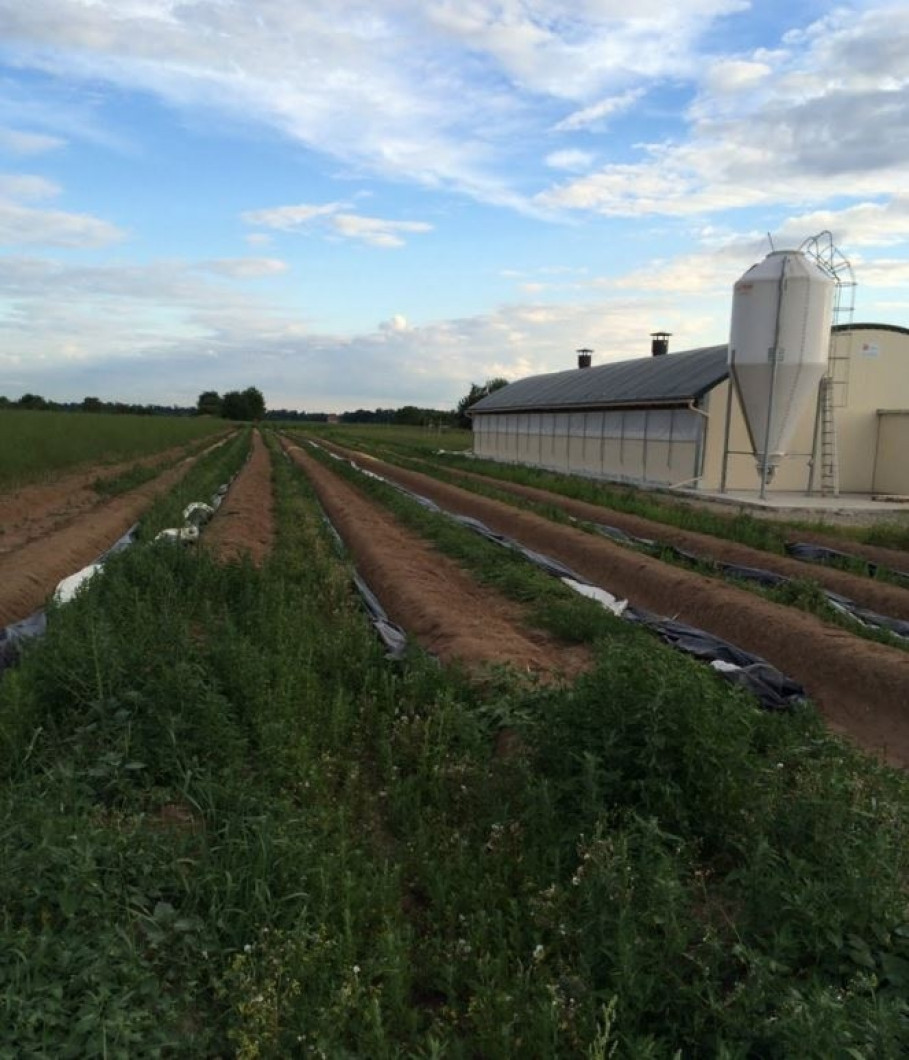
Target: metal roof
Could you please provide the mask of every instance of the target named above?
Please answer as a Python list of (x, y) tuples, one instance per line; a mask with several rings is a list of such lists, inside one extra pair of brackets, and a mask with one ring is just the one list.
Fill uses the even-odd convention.
[(484, 397), (468, 410), (470, 414), (505, 411), (647, 405), (680, 405), (699, 398), (727, 377), (727, 345), (721, 345), (677, 353), (654, 356), (528, 377), (510, 384)]

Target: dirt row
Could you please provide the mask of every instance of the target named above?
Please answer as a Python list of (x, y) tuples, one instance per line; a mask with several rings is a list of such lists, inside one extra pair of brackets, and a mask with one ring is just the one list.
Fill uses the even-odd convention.
[[(190, 450), (195, 443), (190, 443), (136, 459), (84, 469), (60, 476), (49, 482), (31, 484), (0, 495), (0, 556), (68, 525), (81, 515), (104, 504), (107, 499), (94, 488), (99, 481), (111, 480), (137, 466), (150, 467), (176, 462)], [(220, 436), (211, 443), (220, 444)]]
[(897, 765), (909, 766), (909, 656), (899, 650), (858, 638), (810, 615), (764, 599), (745, 590), (670, 565), (573, 528), (555, 524), (539, 516), (358, 453), (357, 460), (363, 466), (428, 497), (447, 510), (480, 519), (492, 529), (563, 562), (593, 583), (642, 607), (701, 628), (760, 655), (803, 685), (833, 728)]
[[(560, 494), (504, 481), (472, 472), (448, 469), (448, 473), (466, 482), (474, 481), (526, 500), (557, 508), (569, 515), (581, 520), (615, 526), (630, 534), (651, 539), (721, 562), (766, 569), (794, 579), (811, 579), (826, 588), (847, 597), (868, 608), (893, 617), (909, 620), (909, 589), (838, 569), (812, 564), (699, 532), (685, 530), (639, 516), (565, 497)], [(851, 550), (851, 546), (840, 543), (840, 550)], [(909, 568), (909, 556), (905, 556), (904, 565)]]
[(522, 607), (481, 586), (454, 562), (398, 523), (392, 516), (295, 445), (285, 442), (285, 449), (304, 470), (323, 507), (355, 559), (356, 566), (392, 618), (429, 651), (445, 662), (460, 662), (471, 666), (507, 663), (520, 671), (546, 678), (574, 675), (593, 664), (587, 649), (566, 646), (542, 632), (526, 627)]
[(0, 627), (19, 621), (42, 607), (59, 581), (93, 562), (135, 523), (154, 500), (177, 484), (204, 453), (223, 443), (223, 439), (201, 452), (188, 457), (152, 480), (126, 493), (96, 504), (88, 510), (65, 521), (65, 525), (0, 556)]
[(261, 566), (271, 549), (274, 541), (274, 508), (271, 477), (271, 462), (268, 451), (258, 431), (253, 432), (250, 456), (232, 484), (224, 500), (211, 522), (205, 529), (202, 536), (204, 546), (214, 551), (218, 558), (226, 562), (248, 555), (256, 566)]

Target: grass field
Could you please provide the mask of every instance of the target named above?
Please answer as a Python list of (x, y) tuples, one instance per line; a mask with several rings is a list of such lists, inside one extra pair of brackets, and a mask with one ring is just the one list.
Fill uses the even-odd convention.
[[(909, 1048), (908, 782), (829, 737), (813, 712), (770, 716), (710, 674), (461, 530), (409, 508), (408, 523), (515, 598), (536, 602), (538, 622), (592, 645), (598, 666), (569, 688), (534, 685), (504, 670), (479, 685), (414, 651), (401, 665), (386, 662), (349, 590), (348, 575), (301, 471), (279, 458), (275, 470), (279, 548), (262, 571), (169, 546), (139, 545), (119, 555), (73, 604), (52, 612), (49, 633), (0, 684), (0, 1056), (491, 1058), (898, 1058)], [(247, 444), (242, 440), (201, 460), (177, 492), (148, 514), (143, 539), (240, 465)], [(493, 753), (503, 726), (513, 735), (514, 754)]]
[(220, 433), (225, 429), (224, 421), (207, 418), (138, 416), (46, 411), (0, 410), (0, 490), (8, 490), (33, 482), (48, 481), (72, 469), (132, 460)]

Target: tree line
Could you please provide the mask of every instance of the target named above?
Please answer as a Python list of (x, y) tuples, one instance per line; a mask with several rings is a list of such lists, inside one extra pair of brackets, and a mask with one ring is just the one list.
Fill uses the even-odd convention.
[(106, 402), (94, 396), (87, 396), (80, 402), (57, 402), (32, 393), (27, 393), (17, 400), (12, 400), (0, 394), (0, 409), (39, 411), (61, 411), (154, 416), (191, 416), (196, 414), (196, 408), (175, 405), (141, 404), (118, 402)]
[(356, 409), (336, 415), (284, 409), (267, 410), (263, 394), (255, 387), (230, 391), (222, 395), (213, 390), (201, 392), (194, 407), (152, 404), (145, 405), (103, 401), (96, 396), (87, 396), (80, 402), (56, 402), (28, 392), (15, 401), (0, 394), (0, 409), (48, 410), (119, 414), (184, 416), (204, 415), (239, 421), (271, 420), (381, 424), (444, 428), (457, 427), (469, 429), (471, 424), (468, 412), (471, 406), (483, 397), (508, 384), (506, 379), (496, 377), (481, 384), (472, 383), (467, 394), (463, 396), (454, 410), (441, 410), (408, 405), (398, 408)]

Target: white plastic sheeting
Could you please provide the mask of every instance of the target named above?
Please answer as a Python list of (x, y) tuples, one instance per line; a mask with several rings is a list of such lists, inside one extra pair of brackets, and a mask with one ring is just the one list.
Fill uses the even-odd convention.
[[(229, 488), (230, 482), (218, 487), (210, 502), (191, 502), (183, 511), (184, 526), (162, 530), (154, 539), (182, 543), (194, 543), (199, 540), (200, 530), (213, 516), (221, 504)], [(81, 590), (103, 571), (104, 563), (110, 556), (134, 543), (138, 523), (134, 525), (94, 562), (61, 580), (54, 589), (53, 602), (62, 605), (70, 603)], [(0, 629), (0, 673), (16, 662), (23, 646), (26, 642), (44, 634), (46, 630), (46, 616), (42, 609), (27, 618)]]

